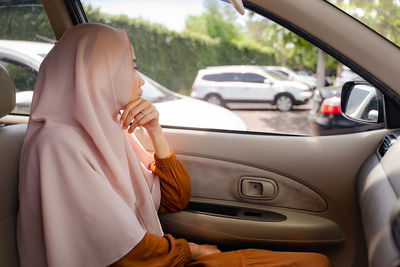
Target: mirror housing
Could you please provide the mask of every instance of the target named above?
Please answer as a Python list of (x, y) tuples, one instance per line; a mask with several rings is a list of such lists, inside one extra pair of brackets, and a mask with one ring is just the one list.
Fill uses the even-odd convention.
[(352, 81), (344, 84), (342, 89), (341, 96), (341, 109), (342, 115), (348, 119), (366, 124), (375, 124), (383, 122), (383, 97), (381, 93), (374, 87), (367, 82), (363, 81)]

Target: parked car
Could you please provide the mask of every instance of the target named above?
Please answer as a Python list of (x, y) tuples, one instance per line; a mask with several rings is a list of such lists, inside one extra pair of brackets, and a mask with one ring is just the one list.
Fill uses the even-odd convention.
[(352, 71), (349, 67), (343, 65), (342, 70), (336, 78), (335, 83), (335, 85), (340, 86), (349, 81), (360, 80), (362, 80), (362, 78), (357, 74)]
[[(143, 74), (140, 74), (146, 82), (142, 88), (144, 98), (153, 102), (160, 113), (160, 124), (170, 126), (205, 128), (240, 130), (246, 130), (247, 126), (237, 115), (227, 109), (220, 107), (189, 97), (175, 93), (169, 90)], [(43, 59), (52, 48), (54, 44), (36, 42), (0, 40), (0, 64), (3, 64), (10, 72), (16, 86), (17, 91), (16, 96), (16, 106), (12, 113), (15, 114), (29, 114), (34, 85), (40, 65)]]
[[(312, 76), (307, 70), (301, 69), (300, 69), (295, 72), (300, 76), (305, 77), (308, 79), (313, 79), (311, 80), (317, 79), (316, 76), (316, 74), (312, 74)], [(333, 81), (332, 77), (328, 76), (325, 76), (325, 86), (328, 86), (333, 85)]]
[(300, 75), (291, 69), (287, 67), (281, 66), (265, 66), (266, 71), (267, 70), (274, 71), (280, 73), (288, 80), (301, 82), (307, 85), (312, 89), (315, 89), (317, 85), (317, 79), (315, 76), (307, 75)]
[(269, 103), (275, 105), (279, 111), (288, 111), (292, 109), (293, 105), (299, 105), (307, 103), (312, 96), (312, 91), (309, 86), (299, 82), (285, 80), (277, 75), (269, 74), (263, 67), (257, 66), (217, 66), (199, 70), (192, 87), (192, 91), (191, 96), (196, 98), (203, 99), (218, 105), (225, 106), (229, 103)]
[[(341, 98), (342, 86), (331, 86), (329, 87), (320, 88), (315, 90), (313, 98), (313, 106), (309, 113), (308, 119), (309, 117), (310, 127), (313, 135), (330, 135), (342, 132), (346, 128), (362, 127), (365, 124), (349, 118), (343, 115), (341, 108)], [(372, 113), (368, 114), (363, 114), (362, 112), (368, 104), (372, 105), (377, 102), (372, 101), (376, 96), (374, 87), (365, 83), (361, 87), (357, 87), (354, 95), (357, 95), (357, 98), (352, 97), (352, 102), (350, 103), (353, 108), (346, 111), (351, 117), (365, 120), (370, 119), (377, 119)]]

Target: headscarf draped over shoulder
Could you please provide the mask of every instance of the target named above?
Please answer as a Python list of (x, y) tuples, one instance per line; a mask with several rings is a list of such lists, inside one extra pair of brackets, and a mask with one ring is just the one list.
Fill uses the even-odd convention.
[(20, 199), (20, 206), (18, 218), (18, 247), (22, 267), (27, 266), (81, 267), (94, 266), (107, 266), (120, 259), (139, 243), (146, 232), (163, 236), (157, 213), (160, 202), (160, 180), (148, 170), (153, 158), (143, 148), (135, 137), (122, 130), (117, 120), (118, 111), (128, 103), (132, 91), (133, 81), (133, 54), (131, 45), (126, 31), (99, 24), (82, 24), (73, 27), (66, 32), (49, 53), (41, 65), (34, 92), (29, 123), (21, 154), (19, 195)]

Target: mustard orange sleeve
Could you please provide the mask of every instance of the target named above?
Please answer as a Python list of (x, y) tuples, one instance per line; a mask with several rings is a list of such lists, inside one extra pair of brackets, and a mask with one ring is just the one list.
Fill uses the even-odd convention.
[(171, 150), (170, 155), (166, 158), (161, 159), (154, 155), (154, 160), (151, 165), (151, 169), (153, 173), (160, 177), (161, 194), (161, 200), (159, 212), (175, 212), (183, 210), (187, 205), (189, 201), (190, 197), (190, 177), (187, 171), (183, 165), (176, 156)]
[(162, 237), (157, 236), (150, 233), (146, 233), (143, 239), (125, 256), (110, 266), (113, 267), (146, 267), (150, 266), (154, 267), (169, 266), (183, 266), (191, 261), (191, 252), (187, 241), (183, 239), (175, 239), (170, 235), (166, 235)]

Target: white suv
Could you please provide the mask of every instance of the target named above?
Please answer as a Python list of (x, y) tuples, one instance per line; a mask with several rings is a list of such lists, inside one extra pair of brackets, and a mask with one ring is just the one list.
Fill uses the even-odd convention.
[(200, 70), (193, 84), (191, 96), (197, 98), (206, 100), (212, 103), (224, 106), (228, 103), (270, 103), (276, 105), (277, 109), (281, 111), (290, 111), (293, 105), (298, 105), (307, 103), (314, 93), (309, 86), (299, 82), (284, 80), (281, 76), (268, 72), (260, 66), (248, 66), (224, 66), (210, 67)]

